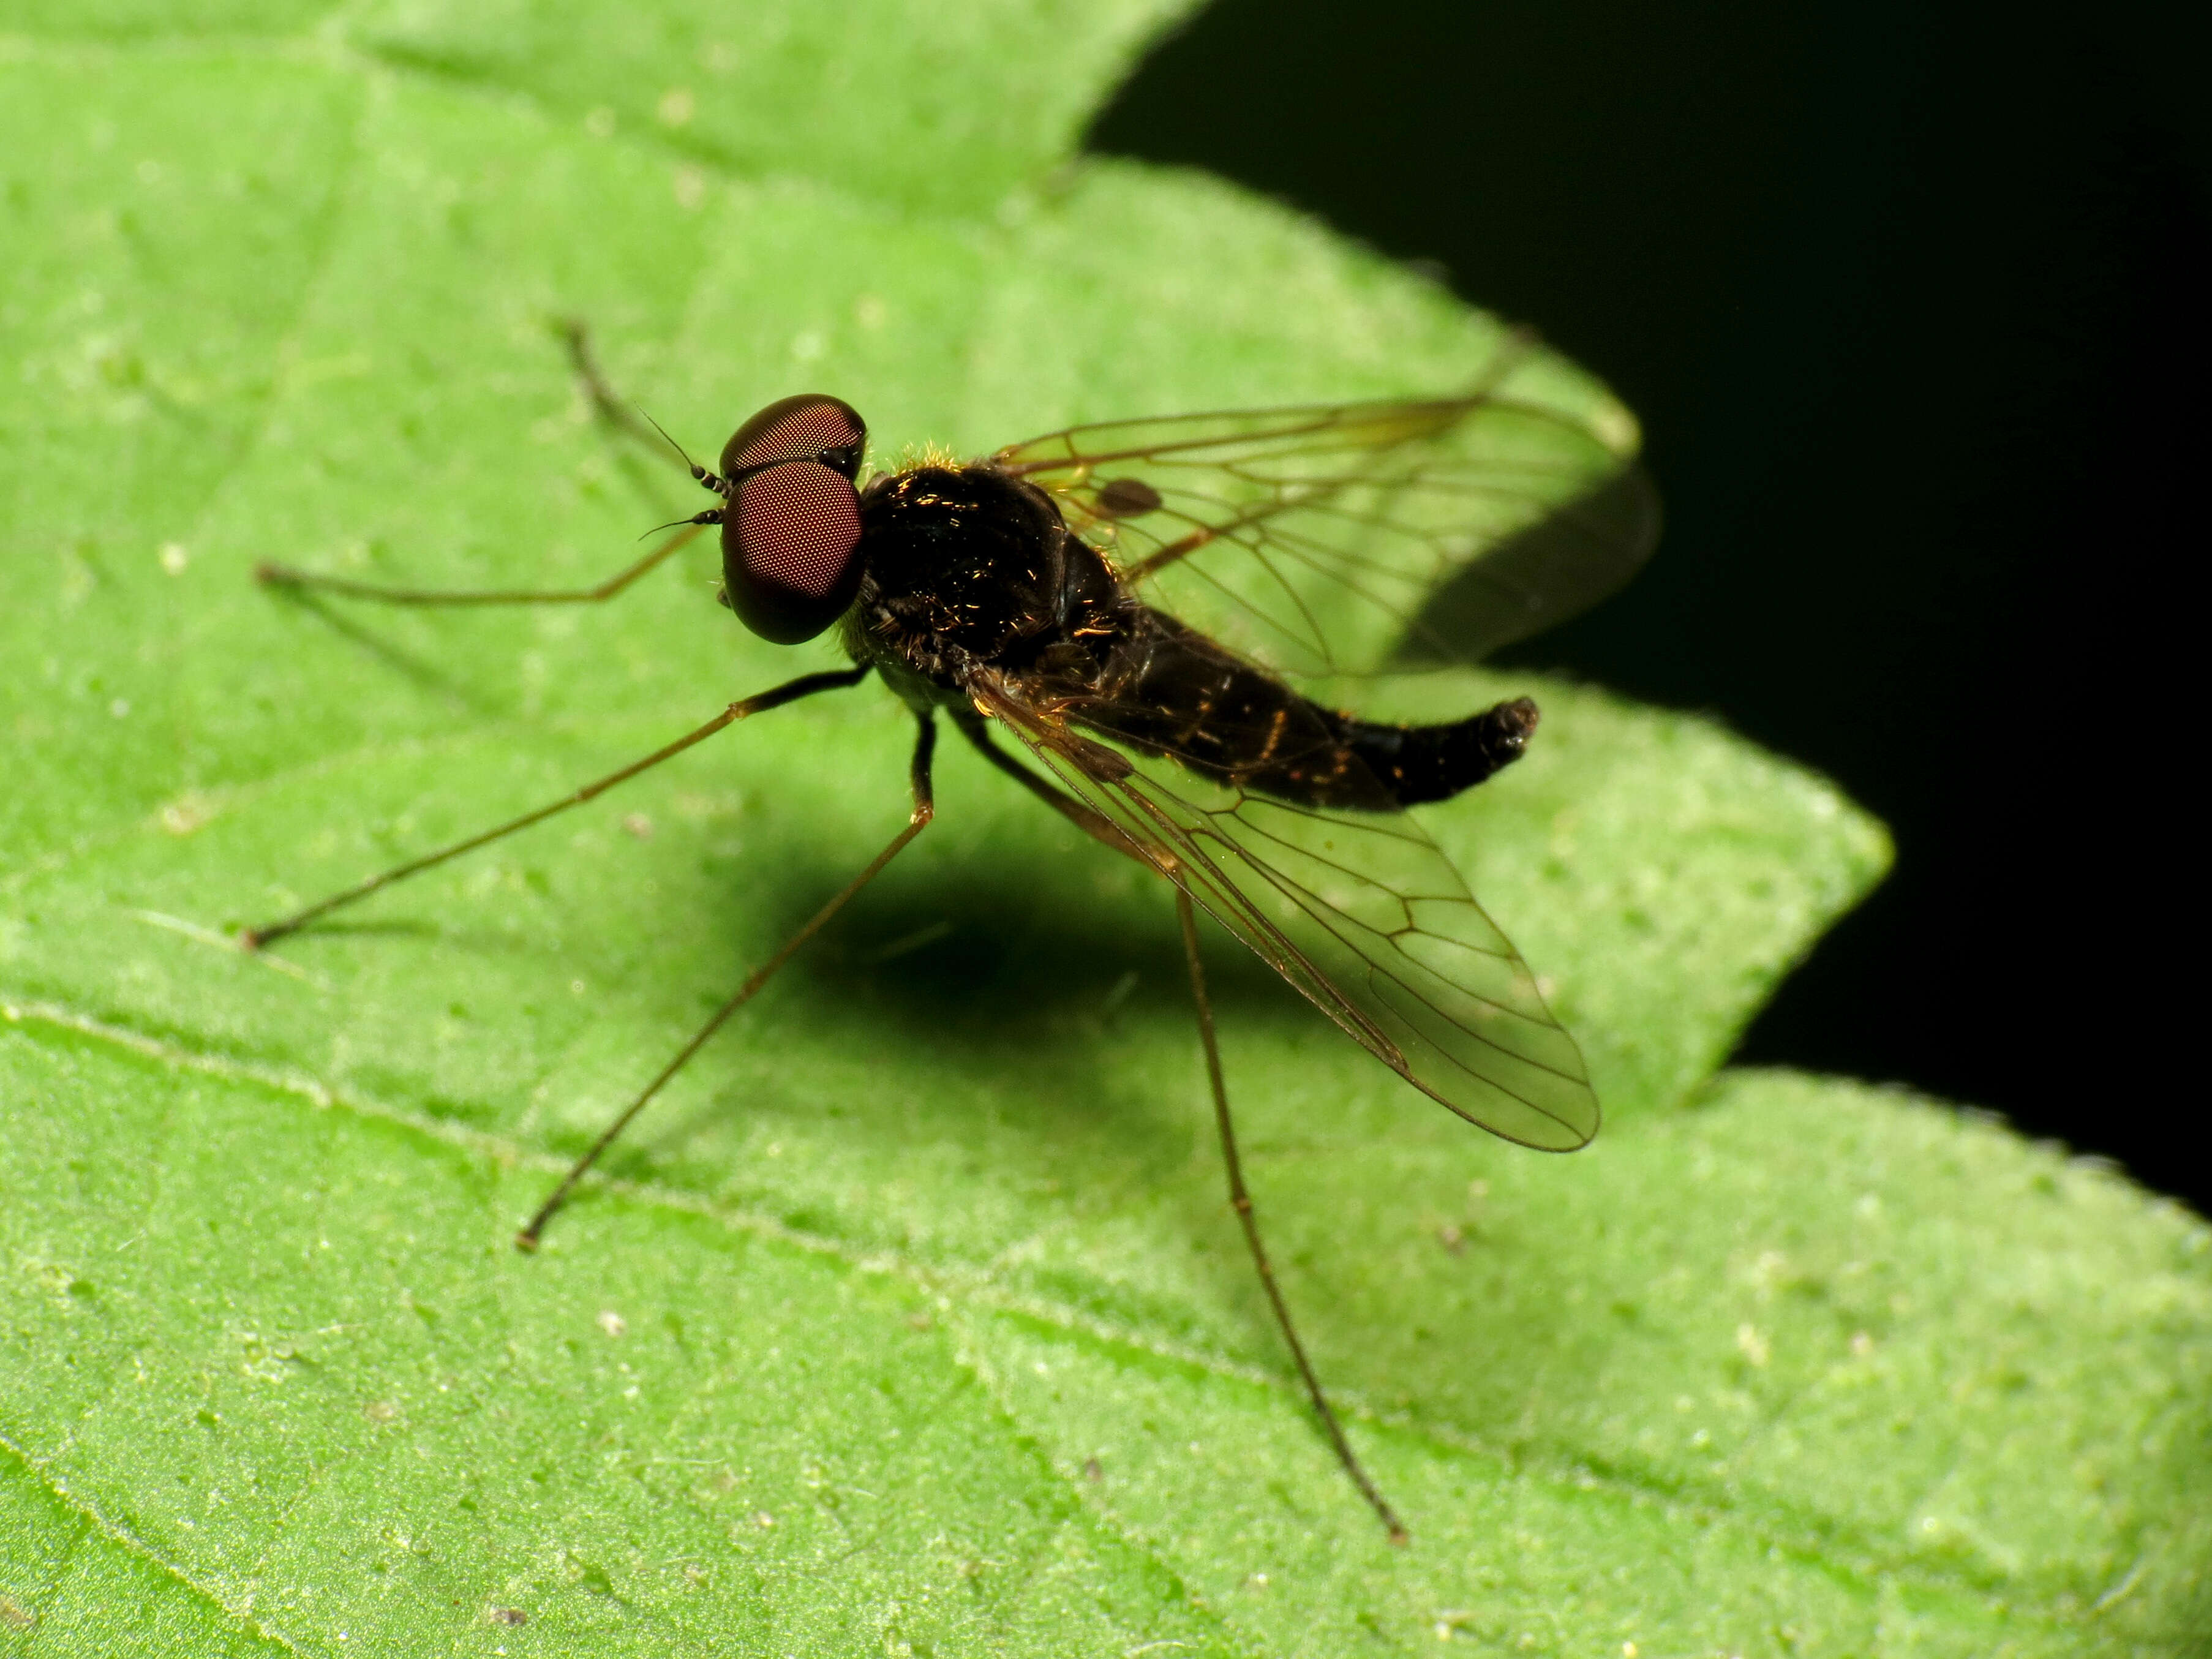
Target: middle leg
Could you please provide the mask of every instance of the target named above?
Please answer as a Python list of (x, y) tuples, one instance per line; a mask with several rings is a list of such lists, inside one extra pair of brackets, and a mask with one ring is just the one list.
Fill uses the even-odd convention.
[(767, 962), (756, 969), (630, 1103), (611, 1121), (515, 1237), (518, 1249), (534, 1251), (545, 1226), (576, 1185), (635, 1117), (734, 1013), (751, 1000), (775, 973), (927, 826), (933, 816), (932, 765), (935, 740), (933, 716), (919, 712), (919, 734), (909, 769), (912, 804), (908, 823), (855, 878), (817, 911)]
[(1111, 820), (1026, 768), (999, 747), (992, 738), (988, 720), (970, 709), (955, 707), (948, 711), (956, 726), (988, 762), (1095, 839), (1151, 869), (1152, 866)]

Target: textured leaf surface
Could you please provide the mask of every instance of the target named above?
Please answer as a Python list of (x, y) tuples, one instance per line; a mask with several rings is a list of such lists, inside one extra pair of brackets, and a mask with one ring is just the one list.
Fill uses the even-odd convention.
[[(859, 404), (886, 453), (929, 440), (973, 452), (1085, 417), (1450, 387), (1495, 348), (1497, 325), (1304, 223), (1203, 179), (1060, 158), (1155, 13), (1005, 5), (932, 32), (896, 8), (731, 19), (700, 11), (199, 9), (191, 33), (141, 8), (16, 8), (1, 52), (1, 654), (8, 765), (0, 836), (0, 1652), (1423, 1652), (1445, 1642), (1544, 1653), (2189, 1653), (2209, 1626), (2212, 1255), (2203, 1224), (1991, 1126), (1864, 1086), (1711, 1071), (1780, 973), (1883, 867), (1881, 834), (1826, 785), (1703, 724), (1573, 689), (1455, 673), (1361, 694), (1408, 714), (1534, 689), (1547, 721), (1528, 761), (1429, 820), (1582, 1038), (1609, 1119), (1589, 1152), (1550, 1159), (1490, 1143), (1398, 1083), (1221, 941), (1213, 970), (1257, 1196), (1319, 1358), (1416, 1541), (1389, 1550), (1304, 1417), (1224, 1207), (1166, 897), (957, 753), (943, 763), (939, 827), (688, 1073), (533, 1260), (504, 1242), (565, 1158), (754, 963), (902, 822), (905, 720), (875, 688), (764, 716), (602, 804), (252, 960), (219, 933), (574, 785), (826, 655), (757, 646), (712, 605), (704, 557), (597, 614), (394, 616), (281, 602), (251, 586), (256, 559), (457, 583), (595, 578), (687, 498), (592, 428), (548, 326), (586, 317), (618, 381), (698, 449), (769, 398), (815, 385)], [(1603, 389), (1551, 359), (1548, 396), (1598, 411)]]

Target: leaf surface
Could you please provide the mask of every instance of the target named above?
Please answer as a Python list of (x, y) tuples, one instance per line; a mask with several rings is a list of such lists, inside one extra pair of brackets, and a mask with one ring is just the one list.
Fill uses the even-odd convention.
[[(1389, 1549), (1304, 1414), (1225, 1207), (1166, 895), (959, 753), (943, 762), (939, 824), (677, 1084), (532, 1260), (505, 1242), (557, 1169), (741, 977), (902, 822), (906, 720), (876, 687), (764, 715), (607, 799), (252, 959), (222, 934), (612, 769), (743, 695), (830, 659), (758, 645), (714, 606), (705, 552), (601, 612), (398, 614), (286, 602), (251, 584), (257, 560), (457, 585), (592, 580), (690, 497), (592, 427), (550, 328), (586, 318), (617, 382), (699, 451), (772, 397), (818, 386), (860, 406), (886, 459), (927, 441), (972, 453), (1086, 418), (1449, 389), (1495, 351), (1500, 325), (1277, 209), (1198, 176), (1063, 158), (1085, 110), (1163, 17), (1157, 8), (1001, 5), (944, 28), (901, 8), (728, 17), (678, 8), (282, 9), (21, 9), (0, 52), (0, 336), (6, 782), (0, 817), (0, 1652), (1422, 1652), (1458, 1640), (1530, 1652), (2185, 1653), (2206, 1627), (2212, 1250), (2202, 1223), (1989, 1124), (1863, 1085), (1713, 1071), (1779, 975), (1885, 866), (1882, 833), (1826, 784), (1695, 719), (1462, 670), (1360, 690), (1378, 713), (1436, 718), (1533, 690), (1547, 719), (1526, 762), (1426, 819), (1583, 1043), (1608, 1120), (1590, 1151), (1553, 1159), (1491, 1143), (1397, 1082), (1222, 938), (1208, 947), (1253, 1182), (1294, 1306), (1414, 1545)], [(1571, 364), (1543, 359), (1545, 396), (1593, 418), (1617, 406)]]

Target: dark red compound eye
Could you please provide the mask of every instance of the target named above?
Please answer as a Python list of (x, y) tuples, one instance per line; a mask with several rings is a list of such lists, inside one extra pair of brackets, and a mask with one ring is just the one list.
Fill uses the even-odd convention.
[(739, 428), (726, 446), (720, 459), (720, 475), (734, 483), (744, 472), (785, 462), (804, 460), (820, 462), (852, 481), (856, 478), (866, 441), (866, 426), (857, 413), (842, 400), (823, 394), (799, 394), (766, 406)]
[(725, 591), (733, 611), (755, 633), (775, 643), (795, 644), (814, 637), (837, 619), (851, 603), (863, 568), (855, 553), (862, 533), (857, 493), (850, 480), (821, 463), (805, 459), (772, 465), (741, 478), (723, 515)]
[(848, 404), (823, 394), (801, 394), (771, 404), (744, 423), (724, 447), (720, 469), (729, 491), (721, 515), (726, 596), (732, 608), (752, 631), (775, 643), (799, 643), (819, 635), (851, 605), (863, 567), (855, 555), (861, 532), (855, 482), (866, 445), (866, 424)]

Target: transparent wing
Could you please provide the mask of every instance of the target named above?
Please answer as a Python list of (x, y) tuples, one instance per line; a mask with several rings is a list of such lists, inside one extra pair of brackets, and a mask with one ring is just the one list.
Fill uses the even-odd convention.
[(1551, 1014), (1524, 960), (1477, 904), (1449, 862), (1407, 813), (1319, 811), (1204, 781), (1169, 751), (1152, 757), (1109, 745), (1079, 730), (1080, 710), (1039, 708), (1004, 679), (987, 675), (970, 684), (980, 707), (1014, 731), (1067, 790), (1103, 817), (1126, 842), (1385, 1064), (1455, 1111), (1507, 1139), (1551, 1151), (1583, 1146), (1598, 1129), (1599, 1109), (1576, 1042)]
[(1600, 398), (1577, 412), (1504, 390), (1514, 370), (1508, 360), (1486, 386), (1453, 398), (1208, 414), (1080, 426), (1000, 451), (994, 463), (1053, 493), (1073, 529), (1109, 554), (1145, 599), (1250, 659), (1295, 678), (1375, 672), (1393, 654), (1463, 660), (1565, 619), (1617, 590), (1648, 557), (1657, 531), (1656, 501), (1633, 462), (1636, 426), (1619, 404)]

